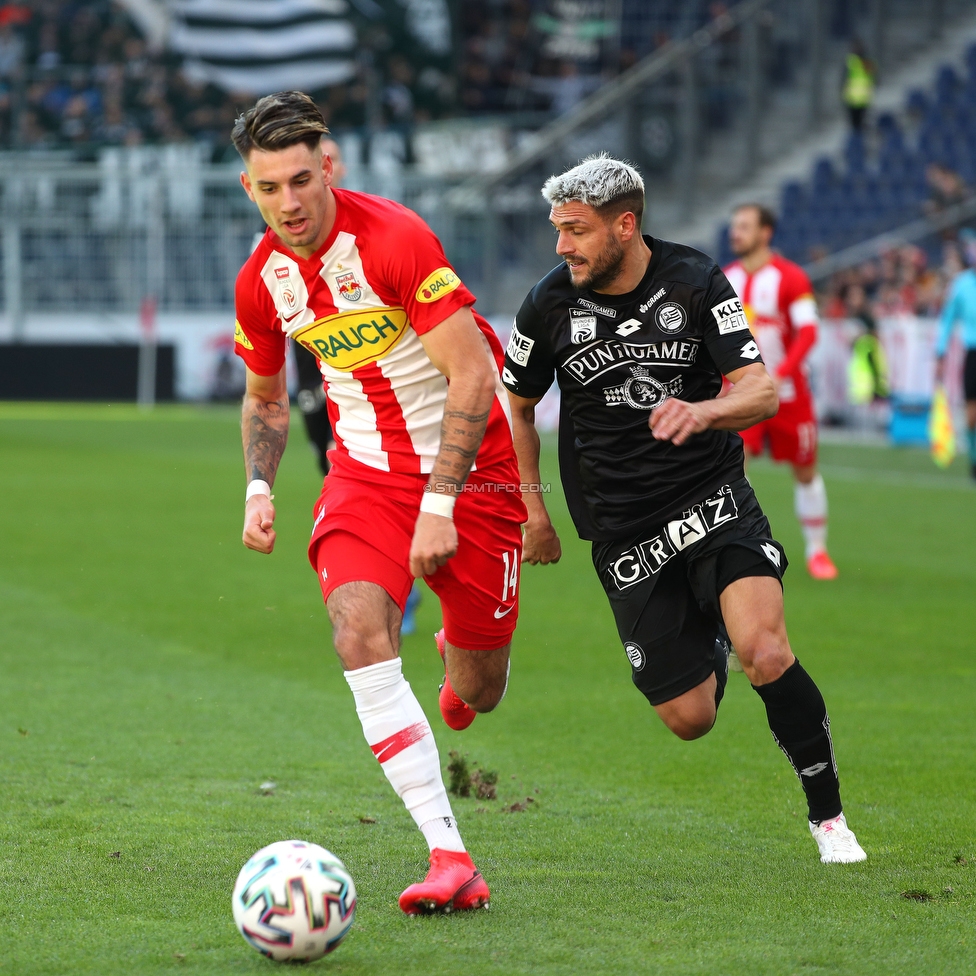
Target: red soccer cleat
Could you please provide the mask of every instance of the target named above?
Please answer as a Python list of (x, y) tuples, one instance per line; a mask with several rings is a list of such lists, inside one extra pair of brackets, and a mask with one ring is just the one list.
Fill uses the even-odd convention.
[[(445, 723), (454, 730), (461, 731), (469, 727), (476, 717), (477, 713), (472, 709), (455, 693), (445, 672), (444, 681), (440, 687), (439, 700), (439, 707)], [(445, 660), (445, 637), (443, 627), (435, 636), (436, 645), (441, 658)]]
[(838, 574), (837, 568), (829, 556), (826, 551), (820, 551), (811, 556), (807, 561), (807, 567), (810, 574), (814, 579), (823, 580), (831, 580), (837, 578)]
[(400, 896), (398, 905), (405, 914), (423, 914), (444, 913), (488, 907), (490, 899), (489, 888), (467, 852), (453, 852), (435, 848), (430, 854), (430, 869), (424, 881), (410, 886)]

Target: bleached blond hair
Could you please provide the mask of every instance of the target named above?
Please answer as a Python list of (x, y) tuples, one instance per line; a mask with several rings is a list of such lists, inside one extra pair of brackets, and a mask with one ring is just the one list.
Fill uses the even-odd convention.
[(561, 174), (552, 176), (545, 182), (541, 192), (550, 206), (560, 206), (569, 202), (579, 202), (599, 210), (620, 210), (620, 205), (636, 214), (639, 221), (643, 211), (644, 191), (643, 179), (634, 167), (603, 152), (585, 158), (580, 164)]

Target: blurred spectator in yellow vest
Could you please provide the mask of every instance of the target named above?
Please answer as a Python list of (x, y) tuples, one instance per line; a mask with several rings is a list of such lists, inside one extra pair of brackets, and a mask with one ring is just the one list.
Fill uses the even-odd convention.
[(857, 132), (862, 131), (865, 115), (873, 99), (875, 83), (874, 79), (876, 72), (873, 62), (867, 57), (862, 42), (856, 37), (852, 42), (850, 51), (847, 56), (842, 98), (848, 112), (852, 129)]

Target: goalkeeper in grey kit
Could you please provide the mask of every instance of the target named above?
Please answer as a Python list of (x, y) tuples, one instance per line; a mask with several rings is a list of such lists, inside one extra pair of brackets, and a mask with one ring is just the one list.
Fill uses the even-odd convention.
[[(631, 166), (601, 154), (546, 182), (544, 189), (562, 263), (532, 289), (518, 313), (507, 352), (503, 380), (509, 392), (522, 482), (539, 484), (539, 437), (534, 425), (534, 408), (556, 378), (561, 394), (559, 462), (567, 502), (579, 535), (592, 542), (593, 564), (609, 599), (635, 684), (668, 727), (683, 740), (696, 739), (711, 730), (726, 686), (730, 640), (748, 678), (764, 703), (772, 735), (793, 766), (808, 800), (810, 829), (824, 863), (851, 863), (867, 857), (844, 818), (828, 715), (819, 689), (791, 651), (785, 624), (782, 581), (788, 561), (744, 475), (742, 439), (735, 433), (775, 414), (779, 402), (737, 296), (719, 266), (696, 249), (640, 234), (645, 186)], [(539, 491), (527, 492), (523, 561), (555, 563), (562, 552)], [(733, 387), (719, 398), (724, 375)]]

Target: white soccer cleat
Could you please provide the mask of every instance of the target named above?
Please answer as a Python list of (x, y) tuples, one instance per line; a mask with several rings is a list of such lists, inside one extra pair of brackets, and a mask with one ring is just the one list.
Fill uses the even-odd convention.
[(836, 817), (817, 824), (813, 822), (809, 823), (810, 830), (818, 845), (821, 863), (853, 863), (866, 860), (867, 856), (859, 844), (854, 833), (847, 825), (845, 815), (842, 813)]

